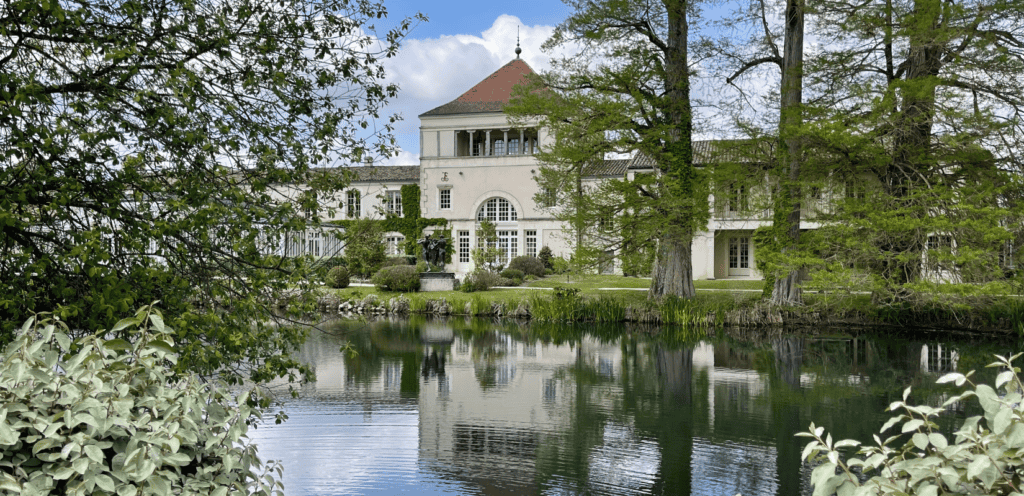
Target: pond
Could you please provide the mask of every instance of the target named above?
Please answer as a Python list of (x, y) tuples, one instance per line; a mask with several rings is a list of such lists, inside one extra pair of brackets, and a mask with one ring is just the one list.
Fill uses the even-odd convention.
[[(841, 329), (817, 329), (812, 332), (719, 331), (712, 336), (681, 338), (679, 330), (666, 330), (656, 339), (635, 331), (624, 338), (622, 326), (534, 325), (475, 319), (413, 320), (364, 322), (336, 321), (315, 332), (297, 356), (315, 368), (318, 380), (300, 388), (298, 398), (281, 397), (289, 420), (279, 425), (268, 423), (250, 431), (262, 458), (282, 461), (287, 496), (362, 494), (659, 494), (734, 496), (810, 494), (810, 467), (799, 460), (805, 440), (793, 436), (813, 423), (824, 426), (836, 438), (869, 439), (889, 417), (883, 410), (913, 384), (912, 402), (937, 404), (954, 390), (933, 383), (943, 372), (976, 369), (981, 380), (991, 381), (996, 371), (984, 368), (994, 353), (1011, 353), (1021, 347), (1015, 342), (955, 339), (948, 333), (905, 335), (897, 330), (856, 336)], [(974, 409), (974, 404), (951, 406), (944, 421), (946, 431)]]

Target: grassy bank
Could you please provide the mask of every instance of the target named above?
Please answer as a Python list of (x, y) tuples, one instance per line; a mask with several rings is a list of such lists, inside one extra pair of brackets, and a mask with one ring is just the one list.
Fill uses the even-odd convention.
[(450, 315), (518, 317), (543, 322), (630, 322), (692, 326), (758, 326), (788, 324), (855, 324), (1013, 331), (1024, 334), (1024, 299), (1016, 295), (1004, 294), (953, 295), (939, 291), (925, 295), (913, 302), (896, 305), (875, 305), (870, 295), (853, 291), (805, 293), (805, 306), (793, 308), (770, 307), (761, 300), (762, 281), (738, 281), (734, 280), (696, 281), (697, 296), (692, 299), (667, 298), (659, 300), (648, 300), (645, 289), (651, 284), (649, 279), (602, 275), (568, 279), (564, 276), (554, 276), (534, 281), (521, 287), (499, 288), (481, 292), (465, 293), (457, 291), (401, 294), (380, 291), (372, 287), (352, 287), (341, 290), (326, 290), (331, 301), (368, 302), (392, 313), (427, 313)]

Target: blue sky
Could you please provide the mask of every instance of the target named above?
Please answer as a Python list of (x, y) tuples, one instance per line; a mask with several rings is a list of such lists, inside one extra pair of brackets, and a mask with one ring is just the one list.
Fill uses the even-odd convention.
[(465, 0), (441, 2), (427, 2), (407, 0), (389, 0), (385, 2), (390, 18), (376, 27), (382, 29), (402, 18), (420, 12), (428, 15), (429, 21), (418, 25), (406, 39), (398, 56), (386, 62), (389, 79), (401, 86), (399, 97), (392, 101), (389, 110), (402, 115), (404, 120), (398, 124), (395, 134), (402, 151), (399, 156), (383, 162), (392, 165), (417, 165), (419, 148), (418, 115), (454, 99), (490, 74), (515, 57), (516, 31), (519, 27), (524, 60), (538, 71), (548, 68), (549, 56), (540, 52), (539, 47), (550, 35), (556, 25), (571, 12), (560, 0), (524, 0), (505, 2), (484, 2)]
[[(514, 52), (518, 27), (523, 51), (522, 58), (536, 71), (548, 70), (551, 56), (570, 55), (566, 53), (547, 54), (540, 51), (540, 46), (553, 32), (554, 28), (572, 12), (559, 0), (524, 0), (504, 2), (480, 2), (476, 0), (457, 0), (446, 2), (427, 2), (408, 0), (385, 0), (390, 19), (376, 26), (383, 30), (403, 18), (422, 11), (430, 20), (416, 26), (404, 42), (398, 56), (385, 62), (389, 80), (400, 85), (399, 97), (392, 100), (388, 111), (402, 115), (403, 119), (396, 127), (395, 134), (400, 150), (399, 156), (381, 162), (390, 165), (419, 165), (419, 115), (454, 99), (516, 56)], [(712, 77), (700, 67), (695, 67), (705, 78), (692, 81), (694, 97), (718, 98), (731, 91), (720, 77)], [(766, 76), (751, 76), (740, 82), (753, 98), (777, 81), (768, 72)], [(712, 133), (720, 134), (721, 123), (710, 124), (717, 118), (708, 114), (697, 132), (704, 139)], [(705, 13), (705, 19), (722, 15), (730, 8), (729, 3), (712, 5)], [(691, 36), (699, 29), (709, 28), (704, 26), (691, 26)], [(696, 111), (714, 113), (713, 107)]]

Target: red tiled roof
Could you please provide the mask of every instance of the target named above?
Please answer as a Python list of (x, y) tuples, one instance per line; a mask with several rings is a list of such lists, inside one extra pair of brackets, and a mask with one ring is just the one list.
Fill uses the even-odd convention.
[(453, 114), (491, 112), (500, 112), (504, 106), (510, 99), (513, 86), (525, 82), (527, 76), (534, 73), (533, 69), (523, 60), (518, 58), (509, 62), (453, 101), (420, 115), (422, 116), (444, 115)]

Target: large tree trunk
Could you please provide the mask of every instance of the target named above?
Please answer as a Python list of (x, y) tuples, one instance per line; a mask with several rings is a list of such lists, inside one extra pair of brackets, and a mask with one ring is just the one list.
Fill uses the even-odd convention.
[[(931, 138), (935, 108), (936, 78), (941, 68), (942, 42), (939, 38), (941, 0), (915, 0), (913, 31), (909, 37), (909, 46), (905, 77), (896, 93), (900, 100), (899, 113), (893, 132), (893, 156), (890, 164), (886, 169), (883, 186), (892, 208), (903, 211), (903, 215), (920, 215), (923, 209), (915, 208), (913, 196), (916, 188), (923, 186), (922, 179), (930, 176), (934, 167)], [(880, 247), (881, 251), (890, 253), (889, 261), (882, 269), (882, 274), (891, 289), (901, 294), (900, 286), (920, 279), (925, 238), (918, 233), (909, 231), (902, 233), (894, 233)]]
[(663, 238), (659, 240), (651, 285), (648, 295), (652, 298), (671, 295), (687, 298), (693, 297), (695, 293), (692, 276), (691, 243), (692, 236), (684, 236), (685, 239), (669, 239)]
[[(648, 295), (653, 298), (668, 295), (673, 295), (688, 298), (694, 296), (692, 277), (691, 244), (694, 227), (690, 225), (694, 208), (699, 208), (693, 198), (696, 175), (693, 168), (692, 135), (692, 115), (688, 66), (688, 49), (687, 0), (665, 0), (668, 20), (668, 39), (665, 54), (665, 81), (668, 103), (666, 110), (666, 118), (671, 126), (666, 138), (660, 165), (663, 175), (661, 190), (667, 213), (668, 224), (659, 240), (652, 284)], [(702, 207), (706, 208), (706, 198)]]
[[(776, 204), (787, 213), (783, 222), (785, 226), (785, 238), (781, 240), (783, 253), (798, 244), (800, 236), (801, 198), (800, 178), (802, 155), (802, 143), (799, 127), (802, 123), (802, 76), (804, 21), (804, 9), (803, 0), (787, 0), (786, 26), (782, 68), (780, 134), (785, 145), (785, 161), (783, 179), (785, 192), (782, 196), (783, 201)], [(802, 293), (799, 284), (799, 270), (792, 270), (787, 274), (775, 279), (772, 293), (771, 302), (778, 305), (802, 305)]]

